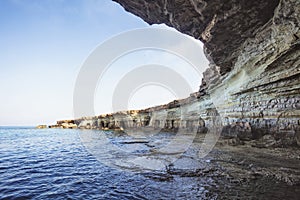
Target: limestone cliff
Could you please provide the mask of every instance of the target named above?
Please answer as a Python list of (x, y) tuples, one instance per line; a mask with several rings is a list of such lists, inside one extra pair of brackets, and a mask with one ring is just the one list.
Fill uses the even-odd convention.
[(263, 1), (231, 0), (120, 0), (113, 0), (119, 3), (128, 11), (140, 17), (150, 24), (157, 23), (164, 23), (175, 28), (183, 33), (190, 35), (203, 42), (205, 53), (210, 62), (210, 67), (205, 73), (199, 92), (192, 94), (189, 98), (169, 103), (169, 104), (138, 111), (130, 111), (74, 120), (76, 125), (85, 128), (98, 128), (103, 129), (145, 127), (175, 131), (179, 128), (205, 132), (215, 126), (223, 125), (222, 136), (229, 138), (239, 137), (241, 139), (258, 139), (267, 134), (275, 138), (278, 146), (300, 145), (300, 25), (300, 0), (267, 0)]
[[(140, 17), (150, 24), (158, 23), (164, 23), (203, 42), (206, 55), (210, 62), (210, 68), (205, 72), (202, 84), (199, 92), (200, 98), (187, 106), (195, 108), (193, 113), (204, 119), (206, 125), (210, 125), (206, 114), (213, 110), (217, 111), (222, 118), (222, 122), (224, 126), (223, 135), (231, 136), (236, 134), (240, 130), (250, 126), (252, 138), (258, 138), (266, 134), (271, 134), (284, 145), (300, 143), (300, 41), (300, 0), (271, 0), (261, 1), (255, 0), (251, 1), (241, 0), (155, 0), (113, 0), (119, 3), (128, 11)], [(218, 100), (220, 93), (225, 96)]]

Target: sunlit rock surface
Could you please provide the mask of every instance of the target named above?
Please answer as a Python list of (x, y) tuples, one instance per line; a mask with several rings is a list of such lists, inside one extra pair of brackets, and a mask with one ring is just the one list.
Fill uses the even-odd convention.
[(61, 121), (56, 121), (58, 122), (54, 125), (49, 126), (49, 128), (57, 128), (72, 129), (77, 129), (78, 127), (74, 122), (74, 120), (59, 120)]

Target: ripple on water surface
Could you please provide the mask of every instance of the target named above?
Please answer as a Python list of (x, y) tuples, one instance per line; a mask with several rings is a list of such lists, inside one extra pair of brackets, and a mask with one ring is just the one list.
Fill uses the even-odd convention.
[[(40, 130), (36, 129), (0, 128), (0, 198), (5, 199), (100, 199), (208, 199), (223, 198), (230, 194), (238, 198), (242, 195), (249, 195), (253, 192), (241, 187), (240, 189), (227, 187), (224, 181), (210, 175), (202, 176), (185, 176), (169, 175), (164, 172), (156, 173), (152, 173), (136, 174), (110, 168), (102, 164), (91, 155), (82, 144), (79, 135), (81, 130), (70, 130), (50, 129)], [(148, 146), (145, 149), (136, 153), (148, 151)], [(125, 146), (130, 144), (120, 144)]]

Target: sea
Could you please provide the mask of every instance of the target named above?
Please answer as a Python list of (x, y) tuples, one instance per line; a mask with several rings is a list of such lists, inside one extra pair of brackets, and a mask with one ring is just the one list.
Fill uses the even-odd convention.
[[(160, 172), (132, 172), (111, 166), (100, 160), (83, 144), (81, 134), (88, 131), (68, 129), (35, 129), (31, 127), (0, 127), (0, 199), (115, 199), (209, 199), (258, 199), (263, 193), (254, 194), (252, 190), (247, 190), (247, 186), (234, 187), (226, 182), (218, 181), (218, 176), (204, 175), (195, 176), (187, 174), (183, 175), (169, 174), (163, 170)], [(96, 131), (90, 130), (90, 134), (108, 134), (101, 131)], [(270, 188), (275, 187), (270, 181)], [(275, 194), (274, 199), (281, 197)], [(284, 194), (286, 188), (282, 188)], [(232, 197), (227, 195), (232, 193)], [(211, 173), (215, 173), (213, 169)]]

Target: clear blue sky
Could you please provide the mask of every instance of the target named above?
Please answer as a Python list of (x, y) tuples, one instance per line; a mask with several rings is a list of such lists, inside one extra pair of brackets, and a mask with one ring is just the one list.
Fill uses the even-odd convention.
[[(24, 125), (53, 124), (56, 120), (69, 118), (73, 118), (73, 91), (76, 78), (82, 64), (89, 54), (95, 47), (114, 35), (131, 29), (145, 27), (149, 26), (139, 18), (129, 13), (125, 12), (123, 8), (117, 4), (109, 0), (0, 0), (0, 89), (1, 93), (0, 104), (0, 125)], [(106, 110), (99, 109), (97, 112), (105, 112)]]

